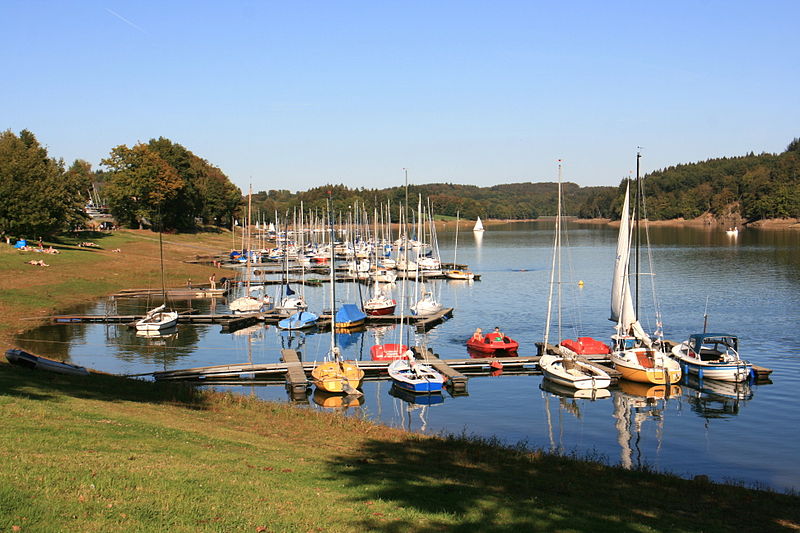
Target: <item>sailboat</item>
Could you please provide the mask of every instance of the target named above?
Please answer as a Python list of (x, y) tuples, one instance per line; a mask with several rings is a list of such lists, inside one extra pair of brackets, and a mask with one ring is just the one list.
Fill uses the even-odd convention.
[(258, 287), (251, 290), (251, 265), (253, 256), (250, 243), (250, 230), (252, 187), (251, 185), (248, 198), (247, 243), (248, 248), (245, 259), (246, 268), (245, 294), (229, 303), (229, 307), (233, 313), (241, 314), (262, 312), (266, 311), (271, 302), (269, 296), (265, 294), (259, 296), (258, 293), (263, 291), (263, 287)]
[(330, 393), (341, 393), (349, 395), (362, 395), (358, 389), (364, 376), (364, 372), (355, 361), (344, 361), (341, 356), (341, 351), (337, 345), (336, 334), (336, 325), (335, 274), (334, 245), (335, 237), (332, 218), (330, 200), (328, 204), (331, 238), (330, 259), (331, 315), (331, 344), (329, 352), (326, 357), (326, 361), (314, 367), (311, 373), (313, 381), (317, 389)]
[[(660, 328), (660, 318), (657, 313), (659, 332), (655, 341), (645, 332), (637, 317), (638, 309), (638, 292), (639, 262), (637, 256), (635, 277), (629, 274), (630, 251), (635, 239), (638, 252), (640, 236), (638, 229), (641, 212), (640, 205), (634, 205), (634, 228), (630, 228), (629, 197), (629, 183), (626, 188), (619, 231), (615, 269), (612, 284), (610, 320), (617, 322), (616, 333), (612, 337), (614, 346), (610, 358), (624, 379), (651, 384), (670, 384), (678, 382), (681, 377), (680, 364), (663, 352)], [(637, 153), (637, 169), (636, 173), (637, 199), (641, 199), (641, 182), (639, 170), (639, 160), (641, 155)], [(637, 288), (637, 305), (634, 307), (630, 284), (632, 276)], [(644, 204), (640, 200), (637, 204)]]
[(553, 288), (557, 287), (558, 325), (558, 335), (561, 339), (561, 297), (562, 293), (561, 274), (562, 197), (561, 178), (562, 165), (559, 161), (557, 216), (556, 214), (555, 232), (547, 312), (543, 346), (545, 351), (539, 361), (539, 365), (545, 377), (558, 384), (575, 389), (600, 389), (607, 388), (611, 382), (610, 376), (603, 370), (586, 362), (578, 360), (576, 353), (563, 346), (558, 346), (559, 356), (547, 352), (553, 303)]
[(409, 350), (406, 358), (394, 360), (388, 367), (388, 372), (395, 386), (400, 388), (418, 394), (420, 393), (424, 394), (437, 393), (441, 392), (444, 381), (444, 377), (430, 365), (418, 361), (414, 358), (413, 353)]
[(482, 232), (484, 231), (484, 227), (480, 217), (478, 216), (475, 224), (473, 228), (474, 233), (475, 232)]
[(135, 324), (137, 331), (156, 331), (165, 330), (176, 326), (178, 319), (178, 314), (175, 310), (166, 310), (166, 301), (167, 303), (164, 274), (163, 248), (162, 233), (159, 228), (159, 240), (161, 279), (163, 304), (148, 311), (144, 318), (138, 320)]
[(457, 264), (458, 231), (459, 231), (460, 212), (457, 210), (457, 218), (455, 236), (454, 250), (453, 269), (445, 271), (445, 274), (448, 279), (461, 280), (474, 280), (474, 275), (471, 271), (458, 269)]

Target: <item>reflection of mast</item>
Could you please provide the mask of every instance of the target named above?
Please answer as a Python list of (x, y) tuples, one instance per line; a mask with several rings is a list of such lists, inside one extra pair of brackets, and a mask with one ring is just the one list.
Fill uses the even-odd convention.
[(614, 405), (614, 417), (616, 420), (615, 425), (618, 435), (617, 439), (621, 449), (620, 456), (621, 466), (626, 469), (631, 469), (632, 465), (631, 457), (632, 453), (630, 446), (630, 407), (623, 398), (622, 394), (615, 394), (613, 399)]
[(656, 420), (657, 453), (661, 450), (663, 438), (664, 422), (664, 414), (667, 400), (673, 396), (680, 396), (681, 388), (676, 385), (658, 385), (649, 387), (645, 384), (621, 380), (620, 384), (621, 390), (614, 393), (614, 411), (615, 425), (618, 435), (618, 440), (621, 450), (621, 467), (628, 469), (633, 467), (633, 456), (632, 441), (635, 434), (635, 440), (633, 444), (636, 450), (636, 467), (642, 467), (642, 453), (639, 445), (643, 423), (649, 418)]

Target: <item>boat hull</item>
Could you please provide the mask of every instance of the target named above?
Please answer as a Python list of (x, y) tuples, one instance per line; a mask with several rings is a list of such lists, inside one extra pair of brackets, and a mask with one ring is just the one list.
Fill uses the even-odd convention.
[(731, 382), (743, 382), (750, 378), (753, 372), (752, 364), (746, 361), (739, 359), (737, 354), (736, 356), (737, 360), (729, 361), (725, 361), (723, 354), (720, 354), (720, 359), (705, 361), (694, 356), (694, 351), (690, 350), (689, 343), (685, 342), (675, 346), (672, 350), (672, 354), (686, 372), (696, 375), (701, 379), (705, 378)]
[(28, 368), (72, 375), (90, 375), (86, 368), (32, 354), (18, 349), (8, 349), (5, 354), (6, 358), (10, 363)]
[(364, 371), (359, 368), (354, 362), (342, 361), (330, 361), (321, 364), (314, 368), (311, 373), (314, 384), (320, 390), (331, 393), (339, 393), (348, 394), (352, 393), (358, 389), (364, 376)]
[[(621, 374), (622, 378), (627, 380), (658, 385), (673, 384), (680, 381), (682, 374), (680, 366), (677, 362), (663, 354), (659, 356), (653, 356), (654, 351), (643, 348), (635, 348), (621, 353), (616, 352), (611, 355), (611, 360), (616, 368)], [(658, 357), (663, 361), (663, 365), (646, 366), (639, 361), (651, 360)]]
[(406, 353), (409, 350), (407, 345), (392, 343), (382, 344), (375, 345), (370, 348), (371, 358), (373, 360), (394, 360), (407, 358)]
[(541, 357), (539, 364), (545, 377), (553, 382), (563, 386), (581, 390), (590, 389), (600, 389), (609, 387), (611, 383), (611, 378), (607, 373), (591, 365), (578, 361), (572, 361), (569, 363), (563, 358), (550, 355), (546, 355)]
[(481, 341), (471, 337), (467, 342), (467, 347), (477, 352), (486, 353), (493, 353), (499, 351), (516, 352), (519, 346), (518, 342), (508, 337), (503, 337), (503, 340), (489, 340), (489, 342), (485, 339)]
[(140, 320), (136, 322), (136, 329), (139, 331), (159, 331), (173, 328), (177, 325), (178, 319), (178, 312), (160, 312), (148, 317)]

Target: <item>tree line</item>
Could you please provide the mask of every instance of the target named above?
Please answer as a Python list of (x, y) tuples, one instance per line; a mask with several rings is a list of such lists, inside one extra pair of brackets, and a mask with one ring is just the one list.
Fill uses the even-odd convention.
[[(17, 135), (8, 130), (0, 134), (0, 236), (29, 237), (50, 236), (84, 225), (88, 218), (84, 210), (92, 190), (98, 190), (119, 225), (137, 228), (158, 226), (166, 230), (189, 231), (201, 224), (228, 227), (245, 216), (246, 199), (223, 171), (184, 147), (163, 137), (132, 146), (116, 145), (101, 162), (102, 169), (93, 170), (88, 162), (78, 159), (67, 168), (63, 160), (52, 158), (28, 129)], [(784, 152), (711, 159), (701, 162), (673, 166), (644, 175), (648, 218), (658, 220), (680, 218), (691, 219), (707, 213), (722, 218), (736, 215), (748, 220), (800, 217), (800, 139), (794, 139)], [(388, 216), (393, 221), (399, 220), (399, 209), (407, 199), (412, 211), (420, 194), (436, 215), (462, 218), (531, 219), (556, 214), (557, 184), (553, 182), (525, 182), (482, 187), (449, 183), (420, 184), (379, 189), (357, 188), (330, 184), (295, 193), (277, 189), (257, 192), (252, 199), (256, 220), (274, 221), (276, 215), (284, 221), (302, 205), (308, 211), (323, 213), (330, 198), (334, 212), (345, 213), (356, 207), (370, 212), (392, 206)], [(569, 182), (562, 184), (564, 213), (585, 218), (619, 218), (625, 179), (616, 187), (583, 187)]]
[(242, 193), (221, 170), (182, 146), (162, 137), (130, 147), (123, 145), (115, 146), (101, 163), (104, 169), (94, 170), (87, 161), (78, 159), (67, 169), (63, 160), (50, 157), (31, 131), (23, 130), (17, 135), (8, 129), (0, 134), (0, 236), (34, 238), (54, 235), (81, 227), (89, 221), (85, 209), (91, 198), (91, 190), (98, 190), (109, 210), (120, 225), (137, 228), (158, 226), (166, 230), (188, 231), (194, 229), (198, 223), (229, 227), (242, 204)]

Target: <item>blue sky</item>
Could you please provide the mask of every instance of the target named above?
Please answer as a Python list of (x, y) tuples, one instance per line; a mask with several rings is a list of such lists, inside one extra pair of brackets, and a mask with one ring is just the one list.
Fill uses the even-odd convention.
[(356, 187), (384, 187), (402, 184), (404, 166), (412, 183), (443, 181), (481, 185), (555, 179), (557, 158), (565, 160), (565, 179), (584, 185), (614, 185), (634, 167), (636, 146), (642, 146), (644, 170), (721, 156), (782, 151), (800, 132), (800, 1), (555, 2), (515, 1), (294, 1), (290, 2), (148, 1), (127, 2), (3, 0), (0, 4), (0, 36), (5, 74), (0, 85), (0, 129), (31, 129), (52, 155), (70, 162), (79, 157), (97, 166), (114, 146), (165, 136), (218, 166), (241, 188), (298, 190), (334, 182)]

